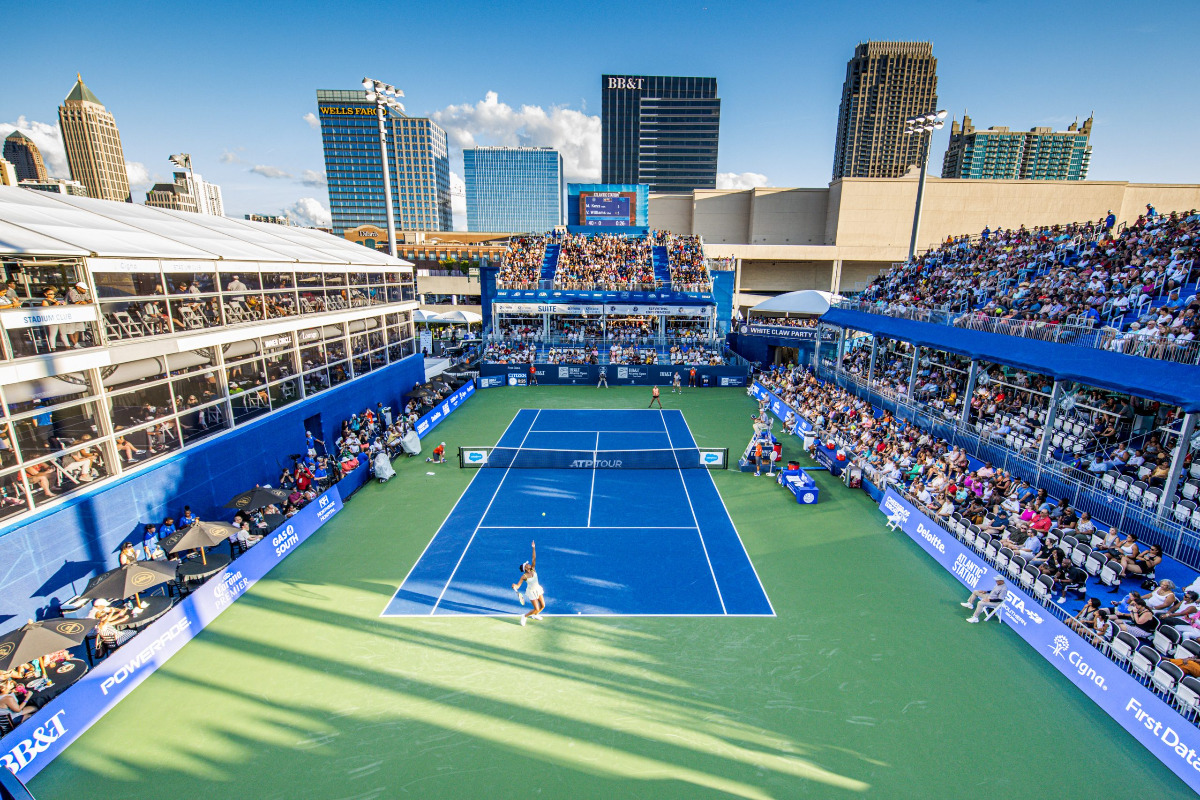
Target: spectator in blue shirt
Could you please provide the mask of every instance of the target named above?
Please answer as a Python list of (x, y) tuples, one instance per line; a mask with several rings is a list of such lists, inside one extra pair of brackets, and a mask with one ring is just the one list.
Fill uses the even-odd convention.
[(150, 560), (154, 557), (152, 554), (157, 547), (159, 538), (156, 525), (151, 523), (145, 525), (144, 529), (142, 545), (143, 552), (146, 560)]
[(1109, 232), (1115, 227), (1116, 219), (1110, 208), (1104, 222), (1104, 231)]
[(194, 515), (189, 506), (185, 505), (182, 517), (180, 519), (177, 525), (177, 530), (186, 529), (198, 521), (196, 516)]
[(164, 519), (164, 520), (158, 531), (158, 537), (160, 540), (175, 533), (178, 529), (174, 523), (174, 518), (169, 517)]
[(1021, 480), (1016, 490), (1016, 495), (1019, 502), (1024, 503), (1025, 500), (1036, 494), (1036, 490), (1029, 486), (1027, 482), (1023, 480)]

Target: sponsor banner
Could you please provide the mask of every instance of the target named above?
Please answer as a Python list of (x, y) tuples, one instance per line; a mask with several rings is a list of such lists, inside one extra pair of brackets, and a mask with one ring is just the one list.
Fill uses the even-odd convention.
[(664, 305), (691, 305), (704, 304), (711, 305), (714, 301), (713, 292), (656, 291), (652, 292), (636, 291), (591, 291), (559, 290), (507, 290), (501, 289), (496, 291), (493, 302), (582, 303), (610, 303)]
[(447, 416), (476, 391), (474, 382), (468, 382), (461, 387), (420, 418), (419, 418), (415, 427), (419, 437), (423, 438)]
[[(818, 337), (818, 328), (754, 323), (742, 323), (738, 328), (738, 332), (743, 335), (760, 336), (781, 340), (789, 343), (816, 342)], [(829, 342), (836, 341), (838, 337), (836, 330), (827, 330), (821, 338), (822, 342)]]
[(704, 467), (720, 469), (725, 467), (725, 451), (714, 449), (700, 449), (699, 454), (700, 462)]
[[(160, 263), (165, 274), (187, 274), (210, 273), (214, 271), (216, 267), (215, 262), (207, 261), (185, 261), (165, 260)], [(255, 262), (245, 262), (233, 263), (227, 262), (222, 265), (222, 271), (236, 274), (239, 270), (245, 273), (260, 273), (260, 265)]]
[(563, 303), (524, 303), (498, 302), (493, 304), (494, 309), (499, 313), (544, 314), (542, 313), (559, 314), (587, 315), (600, 316), (604, 311), (604, 306), (600, 304), (581, 303), (577, 304)]
[(0, 741), (0, 763), (25, 783), (35, 776), (69, 745), (221, 613), (343, 507), (338, 487), (334, 485), (281, 526), (149, 625), (26, 722)]
[(101, 273), (160, 273), (160, 267), (159, 260), (142, 259), (86, 258), (85, 261), (91, 274)]
[(12, 310), (0, 312), (0, 324), (5, 329), (19, 329), (37, 326), (44, 326), (97, 321), (97, 308), (91, 305), (72, 305), (70, 306), (54, 306)]
[(768, 408), (781, 422), (785, 422), (788, 411), (792, 411), (795, 415), (796, 421), (792, 429), (788, 431), (798, 436), (811, 432), (815, 429), (808, 420), (797, 413), (787, 405), (776, 395), (755, 381), (751, 387), (752, 395), (759, 401), (765, 400), (769, 403)]
[(640, 315), (677, 316), (700, 317), (710, 316), (715, 306), (689, 306), (649, 304), (609, 304), (604, 307), (608, 315)]
[(480, 449), (463, 449), (463, 461), (466, 466), (481, 467), (486, 465), (488, 458), (488, 451)]
[(548, 369), (554, 369), (557, 375), (558, 382), (563, 383), (592, 382), (599, 379), (594, 377), (595, 373), (594, 368), (587, 365), (561, 365), (552, 366)]
[[(1101, 653), (1017, 586), (1008, 583), (1002, 619), (1028, 644), (1194, 790), (1200, 792), (1200, 730), (1147, 688)], [(990, 588), (997, 572), (977, 554), (944, 530), (892, 488), (888, 487), (879, 506), (891, 525), (903, 531), (970, 590)]]
[(837, 449), (829, 450), (824, 443), (818, 440), (816, 444), (815, 453), (815, 459), (818, 463), (827, 468), (831, 475), (837, 477), (841, 476), (848, 464), (846, 460), (837, 461)]
[(481, 376), (479, 379), (479, 388), (494, 388), (504, 386), (506, 382), (505, 376), (499, 375), (494, 375), (490, 376)]

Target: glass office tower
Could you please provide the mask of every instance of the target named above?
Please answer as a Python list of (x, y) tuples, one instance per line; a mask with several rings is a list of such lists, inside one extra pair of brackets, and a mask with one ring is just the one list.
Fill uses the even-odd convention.
[[(387, 229), (376, 104), (366, 100), (366, 91), (360, 90), (317, 90), (317, 98), (330, 202), (333, 233), (340, 236), (345, 230), (368, 224)], [(427, 118), (414, 118), (389, 110), (386, 125), (387, 147), (396, 226), (397, 230), (452, 230), (447, 134), (437, 124)]]
[(602, 75), (602, 184), (649, 184), (651, 192), (689, 192), (695, 189), (715, 189), (719, 137), (720, 107), (716, 78)]
[(545, 232), (563, 223), (564, 178), (562, 157), (556, 150), (542, 147), (478, 147), (464, 150), (464, 164), (468, 231), (507, 232)]

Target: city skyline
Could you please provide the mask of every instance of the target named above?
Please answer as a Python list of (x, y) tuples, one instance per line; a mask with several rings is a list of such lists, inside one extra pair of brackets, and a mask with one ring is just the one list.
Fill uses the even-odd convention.
[[(499, 71), (484, 44), (547, 36), (552, 26), (535, 8), (523, 15), (501, 15), (473, 3), (463, 7), (482, 23), (459, 32), (453, 60), (439, 62), (436, 42), (417, 42), (403, 55), (327, 48), (350, 23), (318, 17), (316, 4), (297, 3), (285, 18), (272, 17), (272, 40), (255, 34), (257, 12), (218, 1), (189, 19), (190, 37), (213, 44), (215, 58), (193, 64), (169, 58), (176, 32), (167, 20), (152, 19), (132, 5), (116, 4), (100, 15), (77, 3), (74, 17), (87, 19), (91, 34), (65, 50), (16, 42), (23, 69), (0, 97), (0, 137), (16, 127), (35, 139), (53, 176), (67, 177), (55, 111), (72, 76), (80, 70), (119, 121), (135, 198), (170, 175), (169, 152), (192, 151), (198, 168), (224, 187), (229, 214), (285, 212), (302, 219), (329, 212), (319, 132), (313, 125), (312, 92), (322, 86), (353, 86), (367, 73), (405, 89), (410, 114), (435, 118), (450, 136), (452, 178), (461, 193), (462, 147), (479, 145), (546, 145), (562, 150), (568, 180), (596, 180), (600, 169), (600, 74), (713, 75), (720, 81), (723, 105), (718, 186), (826, 186), (845, 66), (857, 43), (869, 40), (931, 40), (938, 58), (938, 103), (953, 115), (1000, 121), (1015, 128), (1068, 125), (1075, 109), (1096, 109), (1088, 179), (1151, 182), (1200, 181), (1200, 156), (1191, 151), (1188, 132), (1200, 119), (1196, 104), (1178, 104), (1179, 89), (1158, 76), (1186, 74), (1186, 32), (1200, 24), (1196, 6), (1175, 2), (1144, 21), (1133, 4), (1116, 6), (1112, 15), (1089, 15), (1082, 3), (1070, 37), (1028, 28), (1026, 16), (1042, 8), (1031, 3), (1012, 4), (999, 16), (991, 6), (976, 4), (924, 14), (934, 6), (860, 8), (835, 4), (816, 20), (784, 4), (766, 3), (750, 15), (731, 5), (639, 7), (643, 24), (661, 30), (662, 40), (649, 49), (627, 34), (623, 14), (584, 9), (573, 14), (573, 32), (545, 47), (513, 48)], [(138, 68), (119, 55), (132, 49), (171, 64), (171, 92), (149, 91)], [(1148, 133), (1144, 123), (1149, 108), (1171, 107), (1173, 123)], [(436, 9), (412, 8), (412, 24), (440, 24)], [(20, 6), (12, 10), (13, 25), (35, 24), (35, 8)], [(935, 166), (945, 150), (948, 130), (933, 137), (930, 161)], [(271, 93), (261, 91), (264, 81), (285, 73)], [(305, 49), (322, 52), (320, 60), (294, 57)], [(462, 214), (463, 197), (455, 194), (456, 212)]]

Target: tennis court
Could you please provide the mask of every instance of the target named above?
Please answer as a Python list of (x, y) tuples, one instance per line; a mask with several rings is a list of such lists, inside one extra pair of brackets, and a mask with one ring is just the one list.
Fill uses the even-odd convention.
[(510, 585), (519, 576), (518, 565), (529, 558), (531, 539), (538, 542), (538, 568), (547, 592), (547, 615), (774, 615), (771, 605), (683, 416), (678, 410), (610, 410), (522, 409), (514, 417), (494, 448), (479, 449), (488, 456), (384, 611), (384, 616), (470, 615), (515, 615), (524, 611)]

